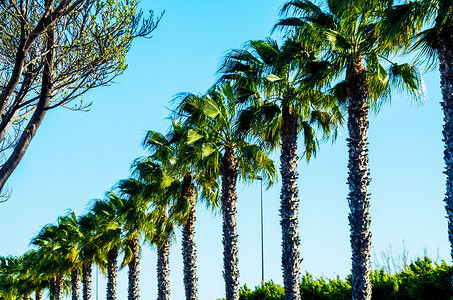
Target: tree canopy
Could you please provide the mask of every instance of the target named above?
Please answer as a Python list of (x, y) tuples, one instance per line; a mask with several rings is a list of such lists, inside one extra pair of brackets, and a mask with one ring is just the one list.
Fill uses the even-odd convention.
[(137, 37), (150, 37), (150, 33), (155, 29), (162, 16), (155, 18), (151, 12), (147, 18), (143, 18), (143, 13), (138, 8), (139, 0), (90, 1), (76, 0), (53, 1), (49, 0), (0, 0), (0, 26), (2, 33), (0, 40), (0, 186), (2, 197), (7, 198), (10, 192), (4, 188), (6, 182), (21, 160), (48, 110), (63, 107), (73, 110), (87, 110), (91, 104), (81, 101), (76, 104), (72, 102), (94, 88), (108, 85), (127, 68), (125, 58), (133, 40)]

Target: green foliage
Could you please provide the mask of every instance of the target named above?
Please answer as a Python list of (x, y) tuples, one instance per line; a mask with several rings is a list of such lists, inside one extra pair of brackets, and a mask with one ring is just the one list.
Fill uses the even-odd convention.
[(390, 275), (381, 270), (372, 272), (371, 276), (371, 280), (373, 287), (373, 300), (377, 300), (386, 299), (390, 300), (395, 299), (436, 299), (440, 300), (445, 299), (450, 299), (453, 295), (451, 288), (452, 267), (448, 265), (444, 262), (440, 263), (434, 263), (427, 257), (419, 258), (406, 267), (404, 270), (394, 275)]
[(334, 280), (327, 280), (323, 278), (315, 279), (307, 272), (302, 278), (300, 285), (300, 293), (302, 299), (315, 300), (342, 300), (351, 299), (350, 284), (347, 282), (343, 281), (338, 277)]
[[(453, 299), (453, 294), (451, 288), (452, 267), (448, 265), (444, 262), (440, 263), (434, 262), (427, 257), (419, 258), (405, 267), (405, 269), (395, 274), (389, 274), (383, 269), (372, 271), (370, 277), (372, 285), (372, 300), (426, 300), (431, 299), (442, 300)], [(347, 300), (351, 299), (351, 293), (350, 286), (351, 274), (345, 280), (341, 280), (338, 276), (336, 279), (314, 278), (312, 274), (307, 273), (301, 277), (300, 290), (301, 299), (308, 300)], [(283, 299), (284, 293), (283, 287), (271, 281), (265, 283), (264, 286), (257, 286), (253, 292), (246, 284), (240, 290), (240, 300), (278, 300)]]
[(284, 293), (284, 289), (281, 285), (275, 284), (272, 280), (264, 283), (264, 286), (257, 286), (254, 291), (250, 290), (246, 285), (240, 288), (240, 300), (264, 300), (283, 299)]

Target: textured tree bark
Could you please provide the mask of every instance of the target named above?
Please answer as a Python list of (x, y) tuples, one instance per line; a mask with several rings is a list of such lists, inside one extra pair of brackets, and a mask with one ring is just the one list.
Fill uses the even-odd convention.
[(46, 1), (46, 11), (36, 25), (36, 27), (26, 36), (26, 31), (22, 29), (20, 43), (16, 54), (14, 68), (8, 81), (5, 88), (3, 88), (0, 94), (0, 115), (2, 115), (7, 105), (9, 97), (11, 96), (19, 83), (23, 72), (26, 58), (29, 51), (34, 42), (57, 20), (63, 16), (68, 14), (85, 1), (83, 0), (78, 0), (71, 3), (73, 1), (60, 1), (59, 5), (54, 9), (52, 9), (53, 1)]
[(238, 161), (234, 149), (231, 147), (226, 147), (224, 155), (222, 159), (222, 165), (221, 169), (222, 175), (222, 192), (221, 201), (223, 221), (223, 225), (224, 267), (223, 275), (225, 282), (226, 300), (239, 300), (239, 280), (238, 257), (238, 240), (236, 219), (237, 209), (236, 211), (237, 199), (236, 185)]
[(14, 104), (12, 107), (5, 111), (5, 113), (0, 122), (0, 141), (3, 141), (7, 134), (10, 128), (14, 122), (19, 112), (20, 105), (22, 104), (25, 99), (31, 85), (31, 80), (34, 75), (34, 66), (30, 65), (24, 75), (24, 79), (19, 91), (15, 97)]
[(349, 151), (348, 170), (348, 179), (349, 191), (348, 200), (350, 211), (349, 218), (350, 230), (350, 240), (352, 252), (352, 279), (351, 286), (353, 300), (371, 300), (370, 267), (370, 252), (371, 244), (370, 221), (369, 211), (370, 205), (368, 190), (370, 181), (367, 142), (367, 136), (369, 127), (368, 116), (368, 105), (367, 101), (368, 87), (366, 81), (367, 71), (361, 59), (357, 58), (348, 69), (346, 76), (348, 99), (348, 129), (349, 133), (348, 144)]
[(107, 300), (116, 300), (117, 298), (117, 279), (118, 269), (117, 262), (118, 252), (118, 248), (119, 247), (115, 246), (108, 252), (107, 257), (108, 261), (107, 270), (108, 277), (107, 288)]
[(83, 285), (83, 300), (91, 300), (91, 291), (92, 271), (92, 267), (91, 263), (89, 264), (85, 264), (82, 269)]
[(168, 240), (162, 245), (158, 246), (158, 255), (157, 268), (158, 290), (158, 295), (157, 300), (170, 300), (170, 295), (169, 272), (170, 272), (169, 265), (169, 242)]
[(79, 283), (80, 271), (78, 268), (71, 271), (71, 278), (72, 296), (72, 300), (79, 300), (80, 298), (79, 291), (80, 285)]
[(36, 290), (35, 293), (35, 300), (41, 300), (42, 298), (42, 290)]
[(57, 277), (55, 281), (55, 299), (58, 300), (63, 300), (63, 278), (61, 277)]
[[(444, 156), (446, 180), (445, 206), (447, 214), (448, 226), (448, 235), (451, 247), (451, 256), (453, 260), (453, 47), (453, 28), (446, 28), (439, 33), (438, 38), (439, 67), (441, 79), (441, 84), (442, 100), (441, 104), (444, 115), (443, 135), (444, 147)], [(453, 290), (453, 277), (451, 282)]]
[(12, 153), (0, 169), (0, 190), (2, 189), (9, 177), (15, 169), (23, 157), (38, 129), (47, 111), (50, 102), (52, 90), (52, 75), (54, 67), (54, 59), (55, 49), (53, 48), (55, 39), (55, 34), (53, 29), (49, 29), (47, 32), (47, 41), (46, 48), (48, 52), (45, 58), (41, 87), (41, 91), (36, 109), (22, 134), (19, 139)]
[(132, 252), (133, 257), (131, 261), (128, 265), (129, 270), (128, 271), (128, 300), (138, 300), (139, 298), (139, 252), (140, 248), (138, 236), (135, 236), (128, 242)]
[(297, 183), (298, 175), (297, 167), (299, 159), (297, 153), (297, 134), (298, 122), (296, 117), (290, 110), (289, 105), (283, 104), (282, 109), (281, 142), (281, 157), (280, 155), (282, 184), (281, 193), (281, 205), (280, 212), (281, 216), (282, 240), (282, 261), (283, 279), (285, 291), (285, 300), (296, 300), (300, 299), (299, 277), (300, 261), (300, 255), (299, 250), (300, 242), (298, 224), (298, 208), (299, 204)]
[(186, 300), (198, 300), (197, 291), (198, 279), (197, 277), (196, 260), (195, 227), (196, 220), (195, 209), (196, 202), (195, 193), (195, 188), (192, 182), (192, 175), (186, 175), (183, 180), (182, 185), (182, 194), (188, 198), (190, 205), (190, 210), (189, 215), (182, 229), (182, 249), (184, 269), (184, 281)]

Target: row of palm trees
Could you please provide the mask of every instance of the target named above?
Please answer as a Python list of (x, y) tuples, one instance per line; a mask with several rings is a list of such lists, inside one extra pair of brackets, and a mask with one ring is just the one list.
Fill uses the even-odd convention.
[[(51, 286), (56, 299), (60, 299), (67, 278), (72, 277), (73, 299), (77, 299), (78, 277), (82, 269), (84, 297), (89, 300), (91, 265), (95, 263), (108, 271), (108, 299), (116, 299), (117, 254), (124, 253), (122, 265), (129, 268), (128, 300), (138, 299), (139, 249), (144, 241), (156, 246), (158, 254), (158, 299), (169, 299), (168, 268), (168, 251), (176, 226), (182, 226), (183, 238), (184, 283), (187, 299), (197, 299), (196, 248), (194, 241), (196, 203), (202, 202), (212, 209), (221, 208), (223, 222), (224, 272), (226, 300), (239, 299), (239, 280), (236, 217), (237, 179), (246, 181), (262, 175), (268, 186), (274, 183), (277, 173), (275, 164), (267, 155), (280, 147), (282, 254), (282, 264), (285, 299), (300, 299), (299, 290), (300, 267), (298, 221), (298, 136), (302, 137), (302, 156), (308, 161), (315, 155), (322, 140), (334, 138), (347, 110), (348, 146), (349, 150), (348, 167), (350, 237), (352, 252), (352, 299), (371, 299), (370, 270), (370, 250), (371, 242), (368, 187), (370, 183), (367, 140), (369, 109), (377, 110), (390, 97), (393, 90), (406, 91), (417, 100), (423, 99), (423, 82), (415, 64), (393, 62), (392, 58), (399, 53), (416, 52), (417, 62), (439, 62), (445, 119), (444, 133), (447, 182), (446, 207), (449, 220), (449, 237), (453, 245), (453, 127), (451, 123), (453, 111), (453, 54), (452, 2), (425, 0), (396, 4), (391, 1), (365, 0), (327, 0), (321, 7), (307, 0), (292, 0), (283, 5), (280, 18), (273, 30), (285, 32), (282, 43), (271, 38), (248, 42), (245, 47), (228, 52), (219, 71), (219, 81), (204, 94), (181, 93), (176, 96), (171, 128), (166, 134), (149, 131), (142, 143), (151, 155), (135, 160), (131, 178), (120, 181), (104, 200), (97, 200), (85, 216), (76, 218), (74, 214), (59, 218), (57, 225), (48, 225), (32, 240), (37, 249), (20, 258), (5, 258), (2, 262), (2, 282), (20, 283), (23, 278), (32, 278), (37, 287)], [(28, 272), (17, 272), (22, 264), (35, 266), (22, 268)], [(18, 283), (15, 287), (19, 294), (23, 285)]]

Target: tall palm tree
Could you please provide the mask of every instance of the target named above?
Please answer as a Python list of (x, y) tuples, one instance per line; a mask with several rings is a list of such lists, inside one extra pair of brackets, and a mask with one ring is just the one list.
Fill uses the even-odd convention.
[(299, 299), (299, 267), (300, 263), (299, 254), (298, 209), (299, 204), (297, 183), (298, 175), (297, 169), (298, 165), (297, 144), (298, 135), (302, 134), (304, 138), (304, 148), (303, 153), (307, 161), (316, 154), (320, 140), (317, 134), (317, 127), (321, 128), (324, 138), (330, 137), (343, 118), (333, 96), (315, 89), (311, 84), (315, 80), (309, 67), (319, 67), (320, 63), (315, 61), (318, 50), (317, 45), (320, 41), (314, 35), (309, 44), (293, 39), (288, 39), (281, 48), (275, 40), (269, 39), (249, 42), (247, 48), (234, 50), (227, 54), (225, 61), (220, 71), (222, 75), (221, 80), (233, 80), (236, 85), (236, 92), (242, 101), (250, 104), (241, 114), (240, 131), (250, 130), (252, 134), (260, 137), (271, 149), (281, 144), (281, 154), (280, 158), (282, 183), (281, 195), (282, 261), (283, 276), (285, 291), (285, 299)]
[(191, 129), (188, 133), (187, 144), (198, 143), (203, 145), (203, 155), (206, 162), (206, 171), (210, 178), (221, 175), (222, 181), (221, 203), (223, 222), (224, 270), (225, 288), (227, 300), (239, 299), (239, 281), (236, 212), (237, 197), (236, 188), (237, 179), (248, 180), (255, 177), (260, 172), (270, 185), (275, 178), (276, 169), (272, 160), (268, 158), (259, 146), (251, 143), (236, 130), (239, 113), (235, 96), (232, 88), (229, 84), (213, 86), (205, 95), (198, 96), (193, 94), (185, 94), (180, 100), (178, 110), (184, 121)]
[(451, 158), (453, 154), (453, 94), (451, 90), (453, 83), (453, 55), (451, 51), (453, 44), (453, 22), (451, 18), (453, 7), (451, 2), (442, 0), (436, 1), (421, 0), (417, 1), (411, 1), (391, 6), (385, 13), (378, 33), (386, 37), (384, 46), (388, 47), (398, 42), (405, 50), (418, 52), (418, 59), (427, 63), (427, 68), (439, 66), (442, 98), (441, 106), (444, 114), (443, 136), (444, 146), (444, 156), (446, 180), (445, 206), (448, 220), (448, 234), (451, 247), (451, 256), (453, 260), (453, 162)]
[[(348, 162), (349, 208), (350, 237), (352, 252), (352, 291), (353, 299), (371, 299), (371, 286), (369, 278), (370, 270), (370, 253), (371, 241), (369, 209), (370, 205), (368, 189), (370, 183), (367, 136), (369, 127), (368, 116), (370, 103), (376, 108), (385, 99), (390, 96), (392, 86), (408, 91), (415, 97), (419, 98), (422, 94), (421, 89), (422, 84), (420, 75), (414, 67), (408, 64), (397, 64), (388, 60), (389, 50), (380, 47), (381, 37), (375, 33), (379, 19), (388, 5), (387, 1), (369, 0), (331, 0), (327, 1), (327, 10), (323, 10), (308, 0), (290, 0), (283, 6), (281, 13), (285, 18), (278, 21), (275, 27), (290, 30), (314, 30), (321, 33), (331, 43), (324, 50), (325, 58), (330, 61), (330, 72), (336, 73), (339, 78), (344, 75), (344, 79), (337, 86), (337, 95), (344, 95), (347, 100), (348, 118), (348, 136), (349, 157)], [(393, 46), (398, 47), (398, 43)]]
[[(158, 216), (150, 212), (152, 204), (151, 200), (156, 198), (157, 194), (161, 193), (160, 190), (168, 184), (172, 183), (173, 179), (162, 175), (161, 170), (158, 165), (137, 160), (133, 165), (136, 169), (139, 168), (140, 172), (134, 171), (133, 174), (139, 179), (131, 178), (120, 180), (117, 185), (119, 196), (109, 192), (109, 195), (118, 201), (122, 201), (122, 206), (119, 213), (122, 223), (123, 237), (125, 241), (124, 251), (125, 257), (122, 266), (128, 265), (129, 272), (128, 300), (136, 300), (139, 296), (139, 265), (140, 259), (139, 255), (140, 251), (140, 239), (144, 238), (152, 243), (155, 236), (155, 232)], [(168, 299), (169, 295), (169, 290), (163, 293), (168, 295), (164, 299)], [(163, 295), (160, 291), (158, 295)]]
[(175, 205), (183, 209), (176, 209), (178, 223), (182, 224), (182, 250), (184, 269), (184, 274), (183, 278), (186, 298), (188, 300), (194, 300), (198, 299), (197, 290), (198, 281), (196, 267), (195, 221), (196, 223), (195, 208), (198, 194), (207, 207), (213, 208), (217, 206), (218, 192), (217, 181), (207, 177), (201, 164), (202, 158), (201, 151), (186, 143), (188, 129), (183, 126), (180, 122), (173, 120), (171, 129), (166, 135), (153, 131), (148, 131), (142, 143), (144, 148), (150, 151), (151, 157), (160, 162), (167, 162), (167, 167), (174, 177), (182, 179), (180, 194)]
[(170, 300), (169, 271), (169, 249), (171, 241), (174, 235), (175, 221), (175, 215), (181, 214), (181, 209), (178, 205), (177, 199), (180, 194), (181, 186), (179, 181), (173, 176), (173, 172), (169, 167), (172, 160), (167, 155), (165, 146), (147, 157), (137, 159), (132, 166), (133, 170), (132, 175), (135, 177), (120, 181), (118, 185), (123, 195), (125, 194), (131, 197), (137, 197), (143, 200), (148, 206), (148, 221), (150, 224), (144, 234), (145, 239), (152, 245), (156, 246), (158, 254), (157, 272), (158, 278), (158, 300)]

